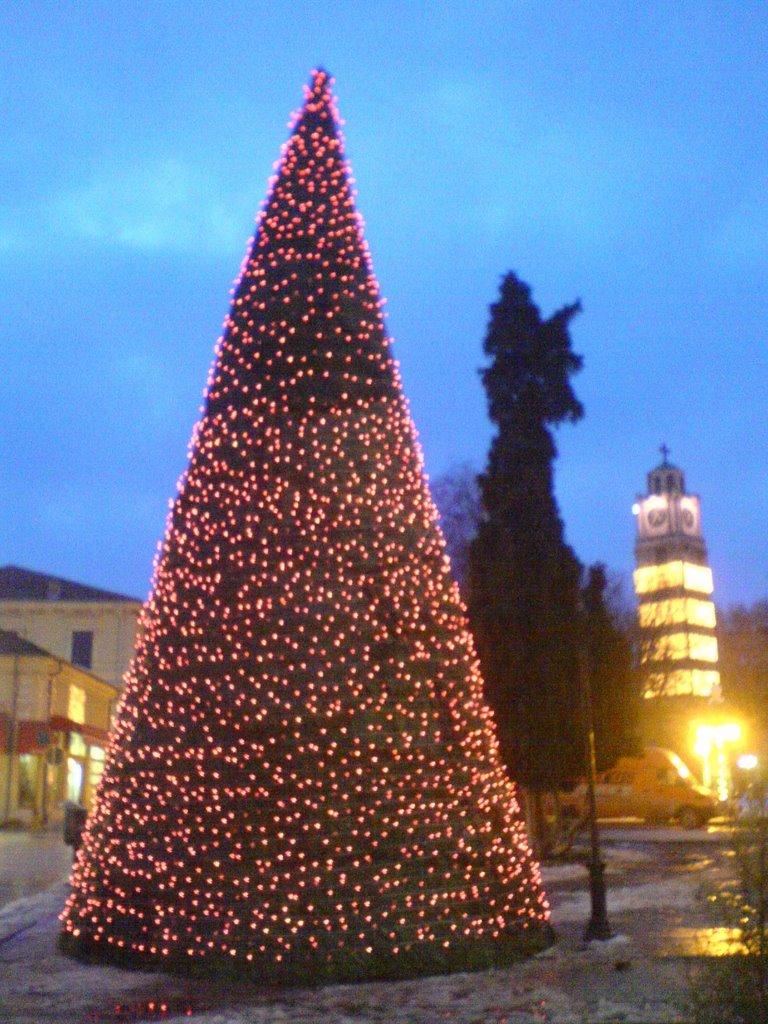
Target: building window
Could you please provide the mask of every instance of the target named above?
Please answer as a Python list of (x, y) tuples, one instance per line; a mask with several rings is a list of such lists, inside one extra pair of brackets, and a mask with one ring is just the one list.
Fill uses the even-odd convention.
[(68, 710), (67, 717), (73, 722), (80, 724), (85, 723), (85, 715), (86, 695), (84, 689), (75, 685), (70, 685), (68, 699)]
[(96, 746), (90, 747), (89, 776), (88, 782), (89, 786), (89, 795), (94, 792), (100, 780), (104, 770), (105, 764), (105, 750)]
[(76, 803), (81, 803), (83, 794), (84, 770), (81, 762), (71, 757), (67, 758), (67, 781), (66, 796), (67, 800)]
[(76, 758), (83, 759), (87, 757), (88, 749), (80, 733), (72, 732), (69, 739), (69, 753)]
[(18, 757), (18, 804), (20, 808), (35, 810), (36, 802), (38, 766), (38, 759), (35, 755), (25, 754)]
[(74, 631), (72, 634), (72, 653), (71, 660), (72, 664), (89, 670), (92, 666), (93, 631)]

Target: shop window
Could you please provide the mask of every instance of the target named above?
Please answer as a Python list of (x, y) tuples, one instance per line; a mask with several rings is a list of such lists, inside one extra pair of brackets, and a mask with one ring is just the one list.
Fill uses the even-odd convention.
[(72, 634), (72, 650), (71, 663), (77, 666), (88, 669), (92, 668), (93, 638), (93, 631), (74, 631)]
[(87, 756), (87, 747), (80, 733), (72, 732), (69, 739), (69, 752), (73, 757), (83, 758)]
[(84, 773), (82, 763), (70, 756), (67, 761), (67, 789), (66, 800), (77, 803), (82, 803)]
[(98, 784), (104, 771), (105, 763), (105, 751), (101, 748), (93, 746), (90, 749), (89, 780), (89, 784), (92, 792)]
[(20, 756), (18, 760), (19, 771), (18, 782), (18, 804), (20, 808), (35, 809), (36, 799), (38, 758), (34, 755), (26, 754)]

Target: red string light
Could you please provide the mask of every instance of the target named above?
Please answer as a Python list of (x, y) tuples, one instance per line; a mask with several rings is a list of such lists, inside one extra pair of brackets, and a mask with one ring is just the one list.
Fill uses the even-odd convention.
[(63, 948), (101, 959), (185, 967), (252, 968), (265, 980), (379, 976), (486, 964), (548, 941), (548, 909), (513, 790), (500, 762), (460, 596), (454, 583), (385, 327), (381, 299), (355, 206), (329, 77), (318, 70), (296, 117), (240, 274), (209, 378), (204, 413), (193, 434), (189, 463), (171, 511), (96, 803), (89, 819), (63, 917)]

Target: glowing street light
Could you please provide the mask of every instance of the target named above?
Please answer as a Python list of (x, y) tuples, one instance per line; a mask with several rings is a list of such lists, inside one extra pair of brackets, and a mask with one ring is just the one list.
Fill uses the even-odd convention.
[(741, 726), (736, 722), (723, 722), (721, 723), (701, 723), (696, 726), (695, 733), (694, 752), (702, 760), (702, 783), (708, 788), (714, 789), (720, 799), (725, 800), (729, 794), (729, 773), (726, 755), (726, 748), (740, 740), (742, 735)]
[(743, 771), (753, 771), (757, 768), (758, 762), (758, 758), (755, 754), (749, 753), (744, 753), (737, 758), (736, 767)]

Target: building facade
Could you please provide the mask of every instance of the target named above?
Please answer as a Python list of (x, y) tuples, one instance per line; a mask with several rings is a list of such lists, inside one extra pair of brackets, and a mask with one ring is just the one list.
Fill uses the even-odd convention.
[(65, 800), (88, 806), (104, 767), (106, 746), (111, 715), (119, 695), (117, 687), (56, 656), (12, 631), (0, 630), (0, 824), (43, 825), (61, 820)]
[(80, 668), (114, 686), (120, 687), (133, 653), (138, 620), (142, 605), (138, 599), (15, 566), (0, 567), (0, 629), (11, 631), (55, 656)]

